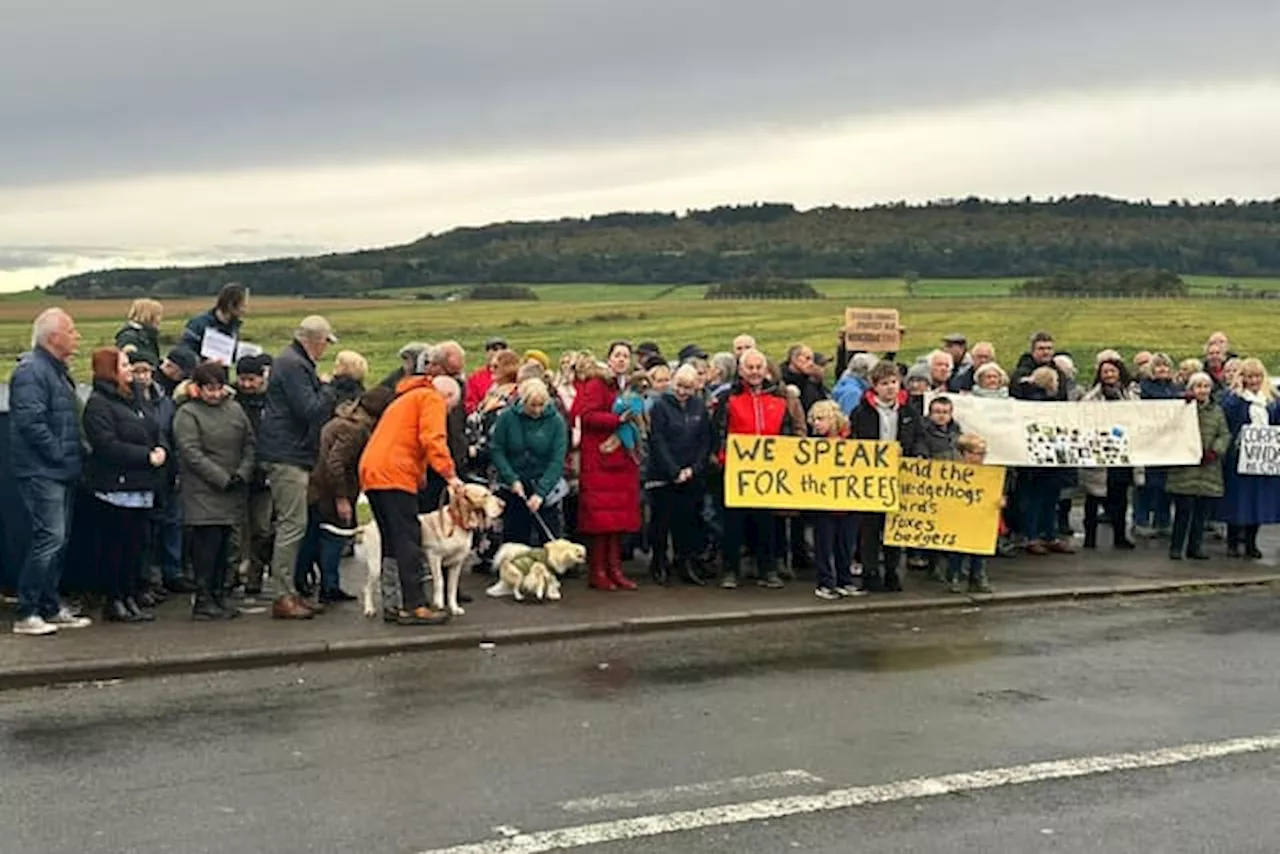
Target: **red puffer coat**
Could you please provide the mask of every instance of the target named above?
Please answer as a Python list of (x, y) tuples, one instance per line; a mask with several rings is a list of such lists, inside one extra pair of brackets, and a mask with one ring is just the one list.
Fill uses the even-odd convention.
[(571, 416), (581, 420), (581, 463), (578, 532), (587, 535), (637, 532), (641, 526), (640, 495), (640, 468), (632, 454), (621, 448), (607, 454), (601, 451), (601, 444), (609, 439), (621, 422), (612, 409), (618, 393), (617, 388), (602, 379), (594, 378), (578, 384)]

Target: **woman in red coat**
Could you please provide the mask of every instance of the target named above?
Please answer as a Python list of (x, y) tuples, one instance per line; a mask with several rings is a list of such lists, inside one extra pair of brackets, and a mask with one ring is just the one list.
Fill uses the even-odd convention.
[(624, 341), (610, 345), (607, 365), (592, 374), (578, 377), (572, 415), (581, 425), (581, 454), (580, 493), (577, 531), (587, 539), (590, 586), (603, 590), (634, 590), (637, 586), (624, 575), (622, 568), (622, 535), (639, 531), (641, 527), (640, 489), (640, 467), (634, 456), (621, 446), (609, 452), (602, 448), (627, 417), (616, 414), (612, 408), (630, 373), (632, 358), (631, 346)]

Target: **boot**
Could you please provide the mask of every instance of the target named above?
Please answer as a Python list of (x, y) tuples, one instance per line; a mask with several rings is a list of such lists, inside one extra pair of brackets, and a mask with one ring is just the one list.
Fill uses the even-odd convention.
[(694, 559), (682, 558), (677, 561), (677, 570), (681, 578), (688, 584), (701, 587), (706, 586), (707, 582), (702, 569)]
[(1263, 554), (1258, 547), (1257, 542), (1259, 527), (1255, 525), (1250, 525), (1245, 528), (1245, 556), (1249, 559), (1257, 560), (1262, 558)]
[[(303, 620), (314, 618), (315, 612), (308, 608), (300, 597), (293, 595), (282, 597), (276, 600), (272, 608), (272, 617), (276, 619)], [(217, 618), (224, 619), (223, 614), (219, 609)]]
[(223, 612), (223, 619), (233, 619), (240, 616), (240, 612), (239, 608), (233, 605), (229, 605), (226, 600), (226, 589), (221, 585), (215, 585), (211, 592), (212, 601), (215, 607)]
[(139, 622), (151, 622), (155, 620), (155, 615), (150, 611), (142, 608), (138, 602), (131, 596), (124, 599), (124, 605), (136, 619)]
[(1085, 536), (1083, 546), (1086, 549), (1096, 549), (1097, 545), (1097, 522), (1091, 522), (1086, 518)]
[(596, 535), (588, 545), (589, 587), (604, 591), (614, 591), (617, 587), (610, 578), (606, 568), (607, 564), (607, 548), (604, 537)]
[(114, 599), (108, 601), (104, 607), (103, 614), (103, 618), (104, 622), (115, 622), (126, 623), (141, 622), (140, 618), (136, 617), (128, 608), (123, 599)]
[(903, 586), (896, 567), (892, 567), (886, 566), (884, 573), (884, 590), (888, 592), (903, 592)]
[(661, 586), (667, 586), (669, 582), (669, 571), (665, 551), (660, 551), (655, 547), (650, 563), (650, 573), (655, 583)]
[(608, 578), (618, 590), (633, 591), (637, 589), (637, 585), (624, 574), (622, 563), (622, 546), (621, 537), (614, 535), (607, 538), (608, 547), (606, 569)]

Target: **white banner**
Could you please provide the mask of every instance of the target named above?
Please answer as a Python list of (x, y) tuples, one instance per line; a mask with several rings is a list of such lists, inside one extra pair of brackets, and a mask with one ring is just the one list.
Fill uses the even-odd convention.
[(1280, 475), (1280, 426), (1260, 426), (1246, 425), (1241, 428), (1239, 435), (1239, 451), (1237, 473), (1243, 475), (1272, 476)]
[(1041, 402), (980, 398), (965, 394), (947, 395), (954, 403), (954, 416), (964, 432), (977, 433), (988, 441), (987, 465), (1078, 468), (1089, 467), (1173, 466), (1198, 464), (1202, 454), (1196, 407), (1183, 401)]

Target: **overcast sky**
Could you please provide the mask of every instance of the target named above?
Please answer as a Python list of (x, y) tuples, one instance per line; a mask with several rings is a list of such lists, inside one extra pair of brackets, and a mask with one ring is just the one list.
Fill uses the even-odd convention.
[(0, 290), (43, 284), (66, 272), (125, 264), (190, 263), (385, 245), (458, 225), (631, 209), (675, 210), (751, 200), (855, 204), (976, 194), (997, 197), (1098, 192), (1134, 198), (1280, 197), (1280, 3), (1270, 0), (1171, 3), (1166, 0), (919, 0), (913, 3), (858, 0), (329, 0), (322, 4), (261, 0), (188, 3), (157, 0), (3, 0), (4, 50), (0, 51)]

